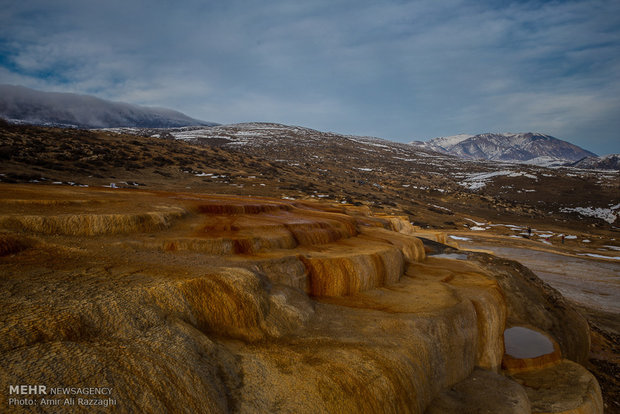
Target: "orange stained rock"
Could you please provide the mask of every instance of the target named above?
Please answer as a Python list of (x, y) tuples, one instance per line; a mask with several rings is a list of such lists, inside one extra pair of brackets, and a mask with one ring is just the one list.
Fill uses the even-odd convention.
[(340, 245), (316, 250), (303, 254), (299, 257), (305, 265), (309, 273), (310, 289), (309, 293), (314, 296), (339, 296), (348, 295), (397, 282), (403, 274), (404, 268), (404, 262), (402, 254), (398, 249), (388, 245), (375, 243), (370, 243), (363, 240), (348, 240)]
[(284, 233), (289, 235), (294, 245), (303, 245), (322, 244), (336, 241), (342, 238), (351, 237), (356, 234), (355, 223), (351, 218), (341, 219), (337, 216), (333, 217), (326, 213), (321, 216), (309, 214), (303, 211), (295, 210), (293, 211), (247, 215), (232, 215), (226, 214), (206, 215), (203, 219), (203, 229), (195, 235), (199, 237), (223, 237), (223, 236), (244, 238), (255, 237), (266, 239), (273, 234), (280, 235)]
[(406, 274), (422, 281), (435, 281), (450, 286), (454, 293), (461, 300), (470, 302), (475, 309), (478, 335), (477, 362), (479, 366), (495, 371), (499, 370), (504, 351), (503, 332), (505, 327), (507, 312), (504, 294), (496, 281), (483, 269), (478, 265), (462, 260), (456, 260), (430, 257), (424, 262), (411, 263)]
[(424, 247), (422, 241), (416, 237), (414, 237), (385, 229), (374, 227), (364, 227), (360, 229), (361, 238), (375, 241), (386, 242), (400, 249), (406, 261), (411, 262), (420, 262), (424, 260), (426, 256)]

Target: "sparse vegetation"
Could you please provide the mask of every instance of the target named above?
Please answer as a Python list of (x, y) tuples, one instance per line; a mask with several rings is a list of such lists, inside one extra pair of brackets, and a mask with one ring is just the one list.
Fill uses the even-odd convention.
[[(311, 149), (293, 146), (236, 148), (219, 141), (214, 147), (207, 141), (188, 142), (96, 131), (68, 130), (0, 124), (0, 182), (5, 183), (34, 183), (25, 187), (0, 184), (7, 189), (0, 217), (0, 256), (19, 271), (6, 279), (11, 291), (31, 292), (21, 279), (27, 267), (35, 276), (43, 264), (54, 269), (44, 277), (50, 291), (74, 278), (73, 262), (82, 265), (76, 288), (92, 299), (86, 280), (99, 280), (113, 304), (105, 303), (100, 309), (131, 309), (132, 316), (143, 310), (144, 300), (156, 300), (162, 315), (192, 314), (177, 326), (185, 326), (199, 316), (191, 330), (217, 341), (222, 335), (249, 341), (265, 338), (262, 312), (277, 305), (264, 306), (263, 277), (273, 279), (277, 299), (282, 281), (297, 289), (309, 289), (311, 295), (346, 295), (396, 282), (413, 263), (437, 245), (427, 239), (425, 246), (406, 237), (384, 233), (397, 225), (444, 243), (448, 241), (445, 233), (436, 233), (426, 228), (467, 229), (479, 220), (538, 225), (557, 231), (581, 231), (601, 236), (579, 250), (589, 252), (614, 235), (614, 228), (598, 218), (567, 222), (568, 213), (558, 211), (568, 200), (613, 199), (617, 186), (592, 176), (540, 175), (536, 182), (525, 176), (501, 177), (487, 184), (484, 192), (467, 189), (438, 172), (447, 164), (395, 159), (387, 149), (342, 141)], [(63, 319), (44, 333), (53, 339), (82, 341), (81, 325)], [(247, 268), (258, 274), (234, 271), (220, 280), (210, 267), (200, 270), (204, 280), (183, 277), (196, 271), (197, 262)], [(614, 380), (607, 374), (617, 366), (599, 358), (591, 362), (608, 395), (613, 395)], [(206, 193), (293, 198), (297, 201), (267, 202), (256, 197), (228, 205)], [(354, 298), (345, 305), (349, 312), (370, 306), (375, 313), (396, 305)], [(117, 298), (119, 284), (130, 283), (134, 293), (145, 289), (148, 295), (135, 301)], [(412, 279), (437, 271), (444, 277), (445, 269), (437, 269), (420, 263)], [(494, 261), (504, 275), (521, 268), (513, 262)], [(428, 294), (431, 283), (423, 280), (407, 295)], [(456, 165), (468, 174), (486, 168), (470, 163)], [(239, 303), (256, 294), (257, 312)], [(236, 283), (224, 287), (223, 282), (236, 277), (245, 285), (238, 293)], [(310, 206), (299, 200), (313, 198), (331, 202)], [(478, 254), (479, 265), (491, 267), (493, 259)], [(489, 234), (510, 233), (510, 229), (489, 226)], [(192, 306), (189, 311), (176, 308), (179, 297)], [(546, 306), (544, 312), (557, 312), (558, 297), (553, 296), (553, 306)], [(162, 326), (160, 320), (145, 320), (140, 326)], [(525, 273), (514, 279), (520, 282), (538, 280)], [(306, 322), (286, 320), (286, 330)], [(509, 187), (532, 189), (536, 192), (505, 191)], [(337, 308), (343, 299), (322, 299)], [(578, 317), (559, 314), (573, 326)], [(128, 327), (127, 332), (142, 338), (145, 333)], [(316, 218), (326, 212), (335, 215), (322, 221)], [(477, 290), (488, 283), (487, 276), (481, 277)], [(289, 222), (293, 209), (304, 212)], [(78, 189), (67, 186), (96, 186), (100, 189)], [(94, 312), (86, 311), (78, 320), (86, 320)], [(407, 312), (417, 302), (406, 299)], [(403, 215), (391, 220), (382, 213)], [(256, 220), (253, 231), (243, 227)], [(154, 290), (160, 289), (166, 294), (158, 297)], [(291, 296), (298, 307), (299, 296)], [(411, 223), (424, 229), (412, 230)], [(460, 265), (449, 272), (461, 272)], [(221, 292), (227, 299), (219, 302)], [(110, 190), (101, 186), (128, 190)], [(128, 262), (137, 267), (128, 270)], [(490, 308), (502, 309), (497, 303)]]

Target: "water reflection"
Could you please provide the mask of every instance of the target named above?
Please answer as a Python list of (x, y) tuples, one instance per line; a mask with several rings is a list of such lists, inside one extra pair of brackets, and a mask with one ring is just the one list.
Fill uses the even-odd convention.
[(453, 259), (460, 260), (467, 260), (468, 258), (469, 257), (465, 254), (451, 253), (444, 253), (440, 254), (432, 255), (432, 257), (441, 258)]
[(511, 357), (521, 359), (534, 358), (554, 352), (554, 346), (550, 339), (544, 335), (536, 331), (522, 327), (512, 327), (504, 331), (504, 337), (506, 353)]

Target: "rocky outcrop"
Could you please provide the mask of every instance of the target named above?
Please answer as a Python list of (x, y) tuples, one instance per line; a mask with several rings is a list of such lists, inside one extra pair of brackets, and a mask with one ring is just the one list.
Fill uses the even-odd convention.
[(603, 403), (599, 386), (592, 374), (576, 363), (566, 360), (562, 362), (541, 370), (535, 370), (513, 375), (513, 379), (524, 387), (532, 404), (532, 411), (542, 413), (550, 412), (557, 413), (576, 414), (596, 412), (603, 413)]
[(506, 296), (506, 302), (509, 310), (507, 322), (508, 326), (530, 325), (544, 332), (549, 332), (558, 343), (564, 357), (582, 364), (586, 362), (590, 346), (590, 339), (588, 323), (573, 307), (569, 305), (559, 292), (542, 281), (531, 271), (517, 262), (504, 259), (482, 253), (470, 253), (468, 257), (487, 267), (504, 292), (509, 292)]
[(528, 414), (532, 412), (530, 401), (524, 388), (517, 383), (503, 376), (492, 372), (479, 369), (475, 369), (469, 377), (442, 393), (434, 400), (425, 414), (447, 414), (482, 413)]
[[(368, 210), (342, 205), (237, 197), (3, 185), (0, 200), (1, 245), (8, 245), (0, 260), (0, 284), (5, 295), (0, 300), (0, 389), (19, 384), (42, 384), (48, 387), (109, 387), (116, 412), (361, 412), (475, 412), (483, 409), (495, 412), (554, 412), (553, 391), (543, 394), (535, 384), (548, 376), (546, 369), (558, 370), (560, 397), (573, 390), (587, 403), (557, 407), (599, 413), (600, 390), (580, 365), (559, 358), (554, 364), (512, 374), (503, 370), (505, 324), (528, 324), (554, 337), (564, 356), (578, 361), (584, 346), (581, 327), (568, 327), (569, 307), (552, 290), (515, 265), (483, 254), (468, 253), (469, 261), (426, 256), (441, 244), (416, 239), (416, 230), (403, 218), (372, 215)], [(14, 411), (71, 412), (90, 407), (54, 405), (50, 410), (40, 404), (41, 395), (19, 396), (40, 401), (35, 408), (11, 404)], [(66, 231), (53, 231), (47, 226), (14, 224), (62, 217)], [(140, 220), (144, 211), (167, 215), (163, 225)], [(69, 217), (115, 217), (109, 226), (93, 226), (93, 221)], [(9, 395), (0, 394), (0, 406), (9, 407)], [(27, 199), (50, 200), (29, 208)], [(25, 248), (11, 247), (23, 239)]]

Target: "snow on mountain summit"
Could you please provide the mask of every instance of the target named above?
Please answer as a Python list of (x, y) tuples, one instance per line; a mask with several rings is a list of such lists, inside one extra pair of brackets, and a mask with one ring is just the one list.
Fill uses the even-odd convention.
[(435, 138), (423, 143), (414, 142), (410, 144), (468, 159), (482, 159), (498, 161), (526, 163), (536, 163), (538, 159), (548, 165), (555, 162), (559, 163), (574, 162), (583, 158), (596, 155), (573, 144), (545, 134), (528, 132), (529, 133), (486, 133), (475, 135), (460, 134), (455, 136)]
[(438, 145), (448, 150), (463, 141), (473, 137), (475, 135), (465, 134), (459, 134), (457, 135), (444, 137), (440, 137), (433, 140), (435, 145)]

